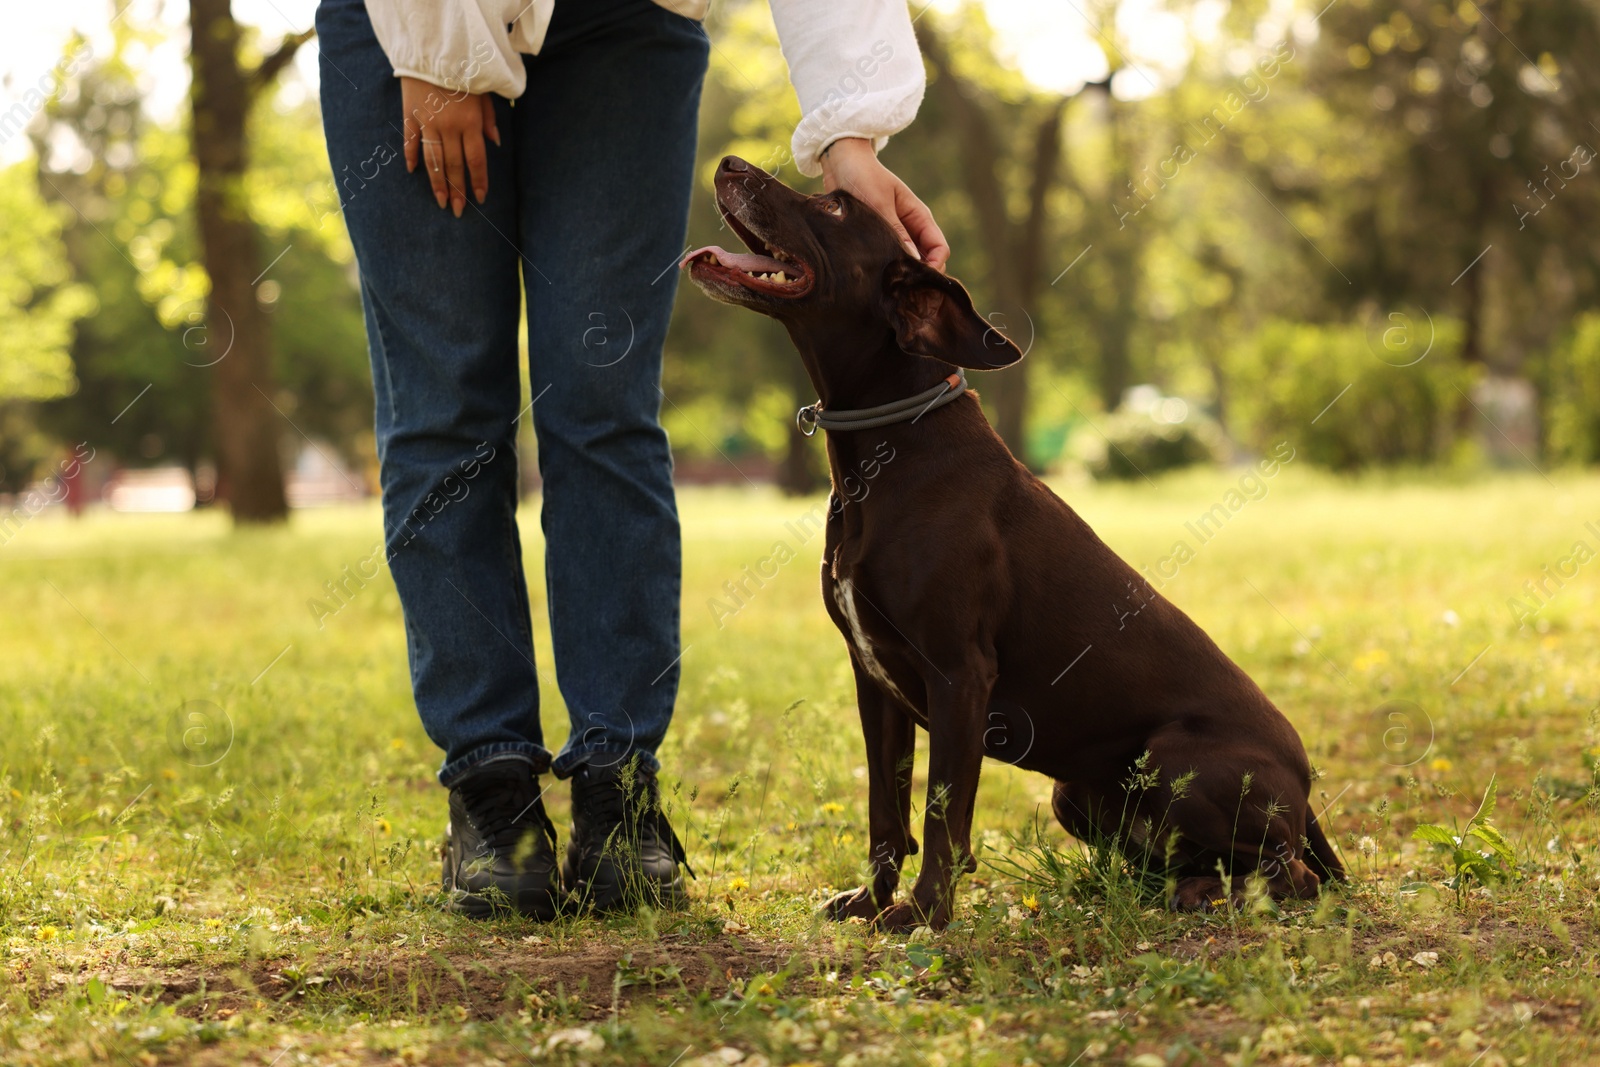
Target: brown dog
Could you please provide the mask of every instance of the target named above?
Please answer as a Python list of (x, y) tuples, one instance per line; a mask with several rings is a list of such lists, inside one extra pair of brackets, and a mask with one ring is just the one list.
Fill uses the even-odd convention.
[[(752, 253), (702, 249), (684, 258), (692, 278), (709, 296), (773, 316), (786, 325), (821, 399), (801, 420), (825, 428), (834, 490), (821, 575), (825, 605), (849, 646), (869, 765), (870, 883), (829, 901), (829, 916), (872, 918), (888, 929), (948, 923), (957, 875), (974, 868), (969, 829), (985, 754), (1055, 778), (1054, 814), (1078, 838), (1109, 843), (1175, 877), (1174, 906), (1203, 909), (1257, 873), (1273, 897), (1308, 897), (1344, 870), (1309, 810), (1310, 765), (1296, 730), (1251, 680), (1182, 612), (1158, 594), (1067, 506), (1013, 458), (964, 387), (957, 368), (988, 369), (1013, 364), (1023, 354), (976, 313), (963, 286), (907, 256), (885, 221), (846, 192), (803, 196), (737, 157), (727, 157), (714, 179), (721, 213)], [(909, 828), (914, 725), (930, 733), (929, 779), (924, 826), (928, 854), (907, 902), (893, 903), (902, 860), (918, 848)], [(876, 475), (872, 493), (844, 503), (840, 487)]]

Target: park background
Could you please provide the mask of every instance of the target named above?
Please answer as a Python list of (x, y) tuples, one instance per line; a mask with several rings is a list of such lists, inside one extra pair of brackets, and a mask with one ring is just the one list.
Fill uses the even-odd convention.
[[(1036, 820), (1048, 783), (990, 763), (979, 807), (985, 858), (952, 933), (908, 942), (818, 924), (814, 902), (859, 876), (865, 802), (847, 661), (815, 595), (819, 546), (793, 534), (827, 488), (821, 442), (795, 433), (792, 412), (815, 397), (781, 328), (680, 287), (661, 390), (682, 490), (685, 536), (683, 701), (663, 759), (698, 879), (690, 914), (473, 927), (437, 914), (438, 762), (410, 707), (398, 602), (382, 566), (370, 386), (355, 272), (319, 120), (311, 2), (75, 3), (10, 12), (0, 117), (0, 779), (0, 1059), (10, 1062), (663, 1062), (1324, 1062), (1573, 1063), (1595, 1053), (1597, 625), (1592, 564), (1600, 543), (1600, 307), (1597, 270), (1600, 12), (1581, 0), (1463, 0), (946, 2), (912, 8), (930, 79), (920, 118), (882, 156), (929, 203), (954, 247), (950, 270), (1029, 353), (1017, 368), (973, 379), (998, 430), (1119, 551), (1211, 632), (1296, 722), (1323, 777), (1313, 789), (1357, 882), (1317, 906), (1171, 918), (1119, 868)], [(690, 246), (725, 240), (709, 195), (715, 161), (733, 151), (807, 190), (786, 152), (798, 111), (763, 2), (714, 3)], [(529, 568), (549, 739), (564, 736), (537, 567)], [(539, 551), (533, 439), (523, 426), (523, 536)], [(626, 341), (610, 309), (597, 309), (596, 349)], [(198, 237), (206, 211), (233, 251), (210, 255)], [(218, 91), (190, 94), (191, 51)]]

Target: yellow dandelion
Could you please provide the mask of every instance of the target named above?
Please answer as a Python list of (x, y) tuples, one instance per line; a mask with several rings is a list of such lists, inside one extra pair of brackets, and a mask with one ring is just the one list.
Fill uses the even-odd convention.
[(840, 814), (845, 810), (843, 805), (836, 802), (827, 802), (822, 805), (821, 809), (824, 814)]
[(795, 831), (798, 827), (798, 822), (791, 821), (786, 824), (786, 830), (791, 831)]
[(1036, 894), (1030, 893), (1022, 897), (1022, 904), (1030, 911), (1036, 913), (1040, 910), (1040, 903)]
[(1365, 672), (1389, 662), (1390, 658), (1389, 654), (1383, 649), (1373, 649), (1356, 657), (1353, 663), (1355, 669)]
[(59, 932), (56, 927), (47, 925), (40, 928), (36, 931), (36, 937), (38, 941), (49, 942), (54, 941), (58, 938)]
[(161, 772), (162, 778), (169, 781), (177, 779), (178, 775), (176, 771), (171, 768), (163, 768)]
[(728, 882), (728, 889), (731, 891), (742, 891), (749, 888), (749, 883), (743, 876), (735, 876)]
[(1440, 757), (1431, 761), (1430, 766), (1432, 770), (1439, 772), (1447, 772), (1451, 770), (1453, 766), (1452, 761), (1446, 758)]
[(11, 797), (15, 799), (22, 799), (23, 795), (20, 790), (13, 788), (10, 791)]
[(222, 920), (215, 918), (208, 918), (204, 920), (204, 926), (211, 928), (218, 928), (222, 926)]
[(390, 748), (393, 750), (398, 751), (405, 748), (405, 741), (400, 738), (393, 738), (390, 743)]
[(838, 843), (842, 845), (847, 845), (853, 843), (855, 839), (854, 834), (846, 830), (838, 837)]
[(389, 836), (392, 832), (392, 827), (390, 822), (385, 818), (380, 817), (374, 822), (378, 833), (383, 836)]

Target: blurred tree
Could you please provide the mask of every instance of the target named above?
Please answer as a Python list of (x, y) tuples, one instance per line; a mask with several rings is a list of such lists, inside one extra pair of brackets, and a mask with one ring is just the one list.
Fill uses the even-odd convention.
[(1581, 314), (1572, 324), (1569, 335), (1552, 351), (1541, 367), (1542, 391), (1546, 399), (1548, 452), (1559, 461), (1589, 464), (1600, 463), (1600, 311)]
[[(29, 132), (40, 160), (40, 190), (66, 221), (62, 235), (72, 276), (97, 294), (97, 311), (77, 323), (70, 347), (79, 387), (73, 394), (41, 405), (37, 421), (42, 431), (66, 442), (88, 440), (103, 452), (134, 463), (178, 462), (199, 473), (214, 459), (211, 369), (228, 349), (227, 329), (208, 330), (204, 304), (208, 281), (200, 264), (195, 205), (196, 170), (186, 129), (176, 123), (154, 123), (144, 110), (139, 84), (143, 74), (128, 63), (133, 47), (154, 45), (161, 31), (126, 16), (117, 21), (114, 48), (79, 68)], [(315, 99), (293, 80), (283, 91), (263, 96), (251, 117), (251, 165), (245, 176), (245, 199), (274, 256), (288, 249), (254, 289), (254, 301), (275, 325), (273, 402), (305, 433), (326, 441), (362, 466), (372, 465), (371, 400), (362, 319), (351, 251), (327, 169)]]
[(209, 277), (206, 322), (211, 331), (225, 330), (228, 347), (214, 365), (212, 413), (221, 489), (237, 522), (272, 522), (288, 515), (279, 445), (283, 418), (274, 405), (271, 321), (260, 306), (255, 288), (263, 272), (257, 225), (251, 215), (245, 180), (248, 164), (247, 128), (252, 108), (313, 31), (290, 35), (271, 54), (250, 66), (241, 52), (241, 29), (231, 13), (231, 0), (191, 0), (191, 146), (197, 169), (196, 208), (206, 273)]
[(275, 261), (255, 288), (256, 301), (274, 331), (274, 369), (279, 388), (272, 399), (299, 432), (331, 443), (350, 461), (367, 471), (369, 485), (376, 486), (376, 453), (371, 434), (373, 411), (369, 360), (356, 264), (330, 175), (317, 101), (298, 84), (260, 103), (251, 119), (251, 158), (245, 186), (252, 217), (261, 231), (267, 258)]
[[(783, 329), (773, 321), (715, 304), (688, 285), (680, 286), (669, 337), (662, 418), (672, 436), (674, 451), (685, 458), (706, 457), (733, 464), (735, 477), (753, 475), (746, 454), (761, 453), (775, 455), (774, 480), (786, 494), (806, 494), (825, 484), (818, 441), (805, 438), (794, 425), (794, 410), (816, 398), (809, 380)], [(816, 184), (794, 171), (788, 144), (800, 110), (786, 75), (768, 5), (758, 0), (736, 0), (714, 6), (707, 30), (716, 44), (702, 101), (696, 183), (689, 230), (691, 247), (719, 242), (737, 248), (738, 240), (720, 220), (710, 182), (720, 158), (736, 153), (803, 190)]]
[(183, 135), (151, 125), (144, 114), (137, 72), (127, 61), (130, 46), (154, 44), (156, 32), (124, 17), (118, 20), (112, 52), (82, 67), (46, 109), (44, 120), (29, 131), (38, 157), (40, 189), (69, 222), (63, 233), (71, 274), (97, 294), (97, 313), (78, 322), (70, 349), (81, 388), (41, 410), (41, 423), (65, 440), (93, 442), (97, 449), (136, 460), (174, 458), (194, 470), (208, 451), (205, 379), (184, 363), (204, 364), (201, 306), (203, 275), (175, 266), (192, 258), (193, 228), (187, 216), (195, 185)]
[(62, 239), (60, 218), (38, 194), (36, 165), (29, 161), (0, 170), (0, 214), (7, 222), (0, 230), (0, 492), (19, 492), (38, 476), (39, 467), (48, 460), (56, 445), (37, 423), (33, 402), (71, 394), (78, 386), (69, 350), (75, 322), (94, 311), (93, 290), (72, 280)]
[(1497, 4), (1435, 0), (1353, 0), (1324, 14), (1312, 53), (1309, 88), (1325, 98), (1334, 118), (1356, 126), (1387, 149), (1378, 180), (1334, 181), (1314, 167), (1301, 168), (1285, 183), (1296, 197), (1314, 198), (1335, 218), (1337, 257), (1350, 282), (1340, 303), (1348, 307), (1365, 299), (1385, 308), (1410, 300), (1438, 314), (1454, 311), (1464, 323), (1463, 357), (1504, 375), (1521, 375), (1527, 357), (1556, 338), (1575, 301), (1594, 302), (1598, 292), (1594, 240), (1600, 197), (1595, 150), (1600, 134), (1590, 117), (1600, 112), (1600, 83), (1588, 74), (1600, 60), (1600, 11), (1582, 0), (1506, 0)]
[[(990, 320), (1023, 345), (1030, 344), (1023, 323), (1041, 288), (1041, 263), (1049, 228), (1047, 205), (1059, 175), (1062, 121), (1068, 98), (1025, 93), (1007, 103), (1001, 95), (983, 90), (979, 77), (960, 73), (932, 16), (925, 16), (916, 23), (917, 38), (934, 75), (930, 89), (955, 119), (960, 151), (956, 154), (989, 265), (990, 305), (999, 311)], [(1027, 457), (1025, 431), (1029, 361), (987, 376), (986, 386), (997, 412), (997, 430), (1016, 456)], [(1002, 175), (1011, 140), (1004, 131), (1021, 128), (1024, 132), (1015, 152), (1025, 160), (1021, 167), (1026, 184), (1025, 208), (1016, 213)], [(975, 9), (968, 7), (964, 13), (967, 22), (979, 19)]]
[(0, 401), (20, 399), (48, 399), (72, 393), (76, 386), (69, 348), (73, 324), (95, 308), (92, 291), (70, 279), (59, 219), (38, 193), (36, 165), (31, 161), (0, 170), (0, 214), (7, 222), (0, 230)]

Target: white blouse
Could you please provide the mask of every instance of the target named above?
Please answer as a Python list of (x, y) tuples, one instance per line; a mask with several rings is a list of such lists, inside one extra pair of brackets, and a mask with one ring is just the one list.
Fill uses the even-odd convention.
[[(924, 71), (905, 0), (769, 0), (782, 48), (803, 115), (790, 144), (800, 172), (811, 177), (820, 174), (819, 154), (833, 141), (846, 137), (868, 138), (879, 148), (914, 119), (926, 86)], [(446, 88), (518, 98), (527, 86), (520, 54), (540, 52), (556, 0), (365, 0), (376, 35), (397, 76), (411, 76)], [(693, 21), (704, 17), (710, 0), (654, 0), (661, 6)]]

